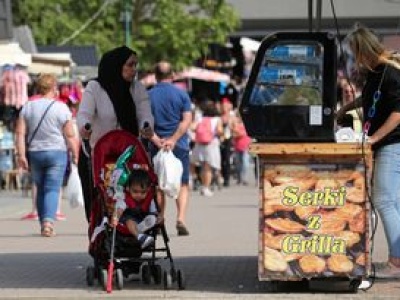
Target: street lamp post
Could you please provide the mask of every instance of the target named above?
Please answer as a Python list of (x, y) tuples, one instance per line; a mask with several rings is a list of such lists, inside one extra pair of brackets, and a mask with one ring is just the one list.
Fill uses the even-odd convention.
[(132, 12), (131, 0), (125, 0), (124, 3), (124, 10), (122, 14), (122, 21), (124, 22), (125, 40), (125, 45), (129, 47), (131, 47), (131, 26), (132, 16), (131, 14)]

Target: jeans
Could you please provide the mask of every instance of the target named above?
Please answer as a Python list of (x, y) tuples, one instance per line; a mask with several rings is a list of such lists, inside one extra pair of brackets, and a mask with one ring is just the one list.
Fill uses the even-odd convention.
[(400, 175), (400, 143), (385, 146), (375, 152), (374, 175), (372, 194), (373, 198), (373, 202), (382, 220), (385, 233), (389, 249), (389, 255), (392, 257), (400, 258)]
[(221, 142), (220, 148), (221, 154), (221, 173), (224, 180), (224, 185), (229, 185), (230, 181), (231, 167), (231, 154), (232, 140), (228, 139)]
[(250, 163), (250, 159), (249, 152), (247, 151), (235, 151), (237, 165), (236, 168), (237, 179), (238, 183), (248, 183), (248, 171)]
[(40, 223), (47, 222), (54, 222), (55, 217), (58, 206), (59, 197), (67, 162), (67, 151), (48, 150), (50, 151), (32, 151), (28, 152), (33, 181), (37, 188), (36, 204)]

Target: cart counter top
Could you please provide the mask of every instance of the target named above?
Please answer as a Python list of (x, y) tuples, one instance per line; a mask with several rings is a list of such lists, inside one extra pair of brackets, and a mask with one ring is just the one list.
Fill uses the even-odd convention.
[(368, 156), (372, 153), (370, 145), (357, 143), (253, 143), (250, 147), (250, 152), (257, 155), (276, 156), (284, 156), (288, 155), (293, 156), (309, 157), (316, 156), (339, 156), (343, 155), (348, 156), (354, 156), (358, 157), (367, 155)]

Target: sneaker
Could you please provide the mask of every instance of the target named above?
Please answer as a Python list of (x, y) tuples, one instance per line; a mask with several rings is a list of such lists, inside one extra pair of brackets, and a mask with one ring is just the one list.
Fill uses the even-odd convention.
[(21, 220), (38, 220), (38, 214), (36, 213), (31, 213), (33, 212), (29, 213), (25, 215), (22, 218), (21, 216)]
[(143, 233), (155, 226), (157, 221), (157, 217), (154, 215), (148, 215), (138, 224), (137, 225), (137, 229), (139, 233)]
[(201, 191), (201, 194), (204, 196), (208, 197), (212, 197), (214, 195), (212, 191), (208, 188), (207, 187), (203, 187)]
[(138, 240), (141, 246), (141, 249), (144, 249), (148, 247), (154, 243), (154, 238), (152, 236), (144, 234), (139, 234), (138, 236)]
[(375, 278), (384, 279), (400, 279), (400, 267), (396, 267), (396, 266), (389, 262), (382, 268), (377, 268), (375, 271)]
[(59, 221), (66, 221), (67, 217), (66, 219), (66, 215), (60, 212), (58, 213), (56, 213), (56, 220)]
[(189, 235), (189, 232), (184, 224), (180, 221), (178, 221), (176, 225), (177, 232), (178, 236), (185, 236)]

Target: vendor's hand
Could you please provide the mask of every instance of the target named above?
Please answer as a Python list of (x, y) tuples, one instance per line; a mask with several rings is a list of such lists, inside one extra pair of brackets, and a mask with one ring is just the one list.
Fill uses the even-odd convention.
[(336, 119), (338, 124), (342, 123), (343, 122), (343, 118), (346, 114), (346, 111), (344, 109), (340, 108), (336, 113)]
[(378, 140), (372, 136), (369, 136), (366, 141), (368, 144), (373, 145), (377, 142), (378, 142)]

